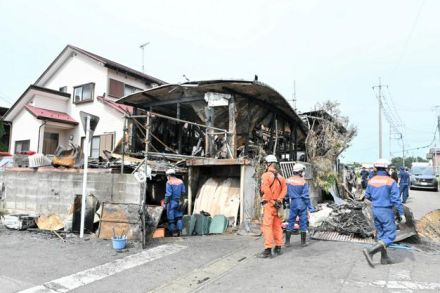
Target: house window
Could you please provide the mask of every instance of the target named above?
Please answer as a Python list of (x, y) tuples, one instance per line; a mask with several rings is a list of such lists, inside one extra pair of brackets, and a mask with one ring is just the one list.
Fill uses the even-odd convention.
[(124, 96), (132, 94), (138, 92), (142, 91), (141, 89), (131, 86), (127, 84), (125, 84), (124, 87)]
[(94, 87), (94, 83), (90, 83), (75, 87), (74, 88), (74, 103), (78, 103), (90, 101), (93, 101)]
[[(93, 136), (92, 140), (91, 141), (90, 152), (90, 156), (88, 157), (96, 159), (100, 157), (104, 157), (104, 153), (103, 152), (104, 150), (111, 151), (113, 150), (113, 133), (108, 133), (110, 134), (106, 134), (97, 136)], [(81, 137), (81, 147), (84, 151), (84, 145), (85, 137)]]
[(99, 158), (100, 152), (99, 154), (100, 146), (100, 138), (99, 136), (95, 136), (92, 138), (91, 145), (90, 157), (95, 158)]
[(67, 86), (62, 86), (64, 87), (60, 87), (59, 90), (61, 92), (67, 93)]
[(18, 153), (25, 152), (29, 151), (30, 147), (30, 140), (22, 140), (20, 141), (16, 141), (15, 144), (15, 153)]

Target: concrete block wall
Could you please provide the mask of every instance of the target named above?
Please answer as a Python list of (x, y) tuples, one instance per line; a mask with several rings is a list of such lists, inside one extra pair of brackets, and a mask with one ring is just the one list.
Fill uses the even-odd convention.
[[(46, 214), (55, 213), (63, 216), (67, 215), (69, 210), (73, 203), (75, 195), (82, 193), (82, 183), (83, 175), (81, 171), (73, 172), (47, 172), (19, 171), (15, 170), (2, 172), (0, 176), (0, 181), (2, 185), (0, 199), (0, 210), (9, 213), (27, 213)], [(100, 201), (109, 201), (117, 203), (134, 203), (138, 205), (141, 191), (141, 186), (131, 174), (122, 174), (100, 173), (93, 172), (88, 174), (87, 194), (93, 193)]]

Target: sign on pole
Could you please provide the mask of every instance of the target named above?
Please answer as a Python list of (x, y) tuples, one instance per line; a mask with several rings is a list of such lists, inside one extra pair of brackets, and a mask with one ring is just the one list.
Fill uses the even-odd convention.
[(84, 146), (84, 159), (83, 182), (82, 195), (81, 206), (81, 210), (80, 233), (80, 238), (83, 238), (84, 234), (85, 215), (86, 203), (87, 174), (88, 170), (88, 159), (90, 155), (90, 151), (91, 139), (99, 121), (99, 117), (85, 112), (81, 111), (80, 116), (84, 131), (86, 136)]

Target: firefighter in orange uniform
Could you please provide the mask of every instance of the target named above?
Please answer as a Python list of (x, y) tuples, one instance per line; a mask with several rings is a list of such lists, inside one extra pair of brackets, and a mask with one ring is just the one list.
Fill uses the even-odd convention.
[(285, 179), (277, 172), (276, 165), (278, 163), (277, 158), (273, 155), (269, 155), (265, 157), (266, 165), (266, 171), (262, 176), (261, 181), (262, 203), (264, 207), (263, 215), (262, 230), (264, 241), (264, 251), (257, 255), (261, 258), (272, 257), (272, 248), (274, 248), (274, 254), (278, 255), (282, 254), (281, 247), (283, 244), (282, 229), (281, 225), (283, 220), (278, 215), (278, 209), (283, 208), (283, 200), (287, 192), (287, 187)]

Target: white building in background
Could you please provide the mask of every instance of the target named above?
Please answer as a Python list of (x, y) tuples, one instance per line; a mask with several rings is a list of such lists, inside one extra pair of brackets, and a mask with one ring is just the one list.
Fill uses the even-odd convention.
[(92, 140), (92, 147), (91, 156), (96, 158), (101, 155), (103, 150), (112, 150), (122, 137), (123, 120), (124, 113), (133, 111), (132, 107), (116, 104), (115, 100), (128, 94), (164, 84), (165, 82), (102, 57), (68, 44), (37, 80), (34, 84), (29, 86), (4, 116), (2, 119), (11, 123), (10, 152), (15, 153), (27, 151), (33, 151), (46, 154), (53, 154), (58, 145), (67, 146), (70, 139), (75, 144), (80, 145), (85, 135), (80, 124), (80, 110), (99, 116), (100, 120)]

